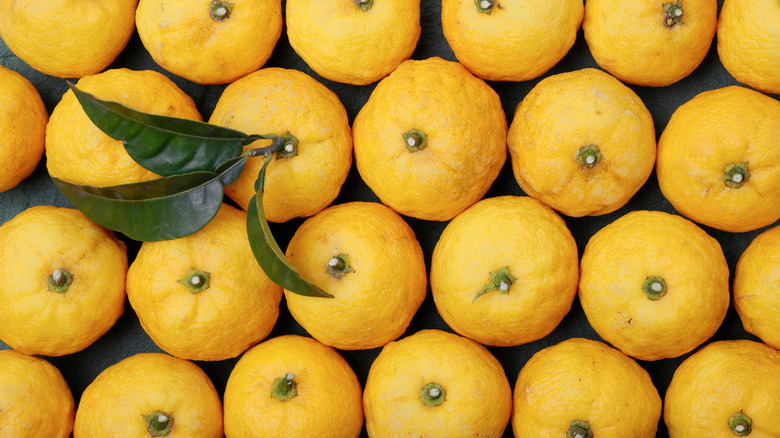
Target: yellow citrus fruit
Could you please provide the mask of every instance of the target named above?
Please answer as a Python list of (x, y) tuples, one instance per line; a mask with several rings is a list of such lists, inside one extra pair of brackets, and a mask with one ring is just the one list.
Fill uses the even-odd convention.
[[(352, 139), (346, 109), (334, 93), (311, 77), (297, 70), (277, 68), (266, 68), (251, 74), (229, 85), (222, 94), (209, 121), (214, 124), (224, 126), (250, 134), (291, 134), (288, 144), (291, 150), (278, 151), (267, 169), (263, 205), (267, 220), (273, 222), (284, 222), (292, 218), (312, 216), (328, 206), (336, 198), (349, 172), (352, 161)], [(239, 179), (225, 188), (226, 194), (245, 209), (256, 192), (254, 185), (264, 160), (263, 156), (249, 159)], [(245, 151), (270, 144), (268, 140), (260, 140), (245, 147)]]
[(473, 74), (483, 79), (497, 81), (526, 81), (540, 76), (560, 61), (574, 44), (584, 13), (583, 2), (579, 0), (563, 0), (552, 4), (543, 0), (479, 0), (475, 1), (457, 0), (443, 0), (442, 5), (442, 30), (457, 59)]
[(368, 436), (373, 438), (406, 436), (413, 437), (446, 437), (450, 438), (471, 437), (501, 437), (509, 421), (512, 408), (511, 388), (500, 363), (484, 346), (454, 334), (438, 330), (423, 330), (397, 341), (387, 344), (372, 364), (365, 384), (364, 407)]
[[(50, 176), (77, 184), (97, 186), (108, 186), (142, 181), (157, 178), (155, 174), (143, 168), (132, 159), (124, 149), (122, 141), (113, 139), (105, 134), (92, 123), (81, 107), (74, 93), (68, 90), (53, 111), (46, 129), (46, 152), (47, 166)], [(112, 69), (96, 75), (84, 77), (76, 84), (79, 89), (92, 94), (101, 99), (118, 102), (142, 112), (197, 120), (202, 120), (192, 99), (182, 91), (167, 77), (155, 71), (136, 71), (125, 69)]]
[(712, 43), (717, 23), (717, 0), (669, 0), (669, 2), (650, 0), (621, 1), (617, 0), (588, 0), (585, 4), (585, 15), (582, 25), (586, 42), (596, 62), (603, 68), (623, 82), (645, 86), (666, 86), (676, 82), (692, 73), (704, 59)]
[(356, 165), (362, 178), (382, 202), (402, 214), (425, 220), (449, 220), (483, 197), (498, 174), (506, 159), (506, 120), (498, 94), (482, 80), (473, 76), (460, 64), (438, 58), (422, 60), (407, 60), (378, 84), (354, 120), (353, 129)]
[(524, 192), (564, 214), (575, 217), (606, 214), (624, 206), (646, 181), (652, 172), (656, 153), (655, 129), (651, 115), (639, 97), (632, 90), (610, 75), (595, 69), (582, 69), (545, 78), (534, 87), (518, 106), (508, 133), (508, 143), (514, 174)]
[(50, 206), (35, 206), (23, 211), (0, 227), (0, 339), (12, 348), (27, 354), (59, 356), (83, 350), (110, 329), (123, 312), (125, 296), (125, 278), (128, 265), (125, 244), (114, 236), (112, 232), (93, 223), (77, 210)]
[(0, 166), (3, 170), (0, 174), (0, 192), (6, 191), (16, 186), (34, 171), (44, 152), (45, 131), (48, 120), (48, 113), (36, 88), (25, 78), (19, 74), (0, 65)]
[(129, 40), (135, 27), (134, 16), (138, 0), (111, 0), (92, 3), (73, 0), (0, 0), (0, 36), (12, 52), (35, 69), (49, 75), (66, 78), (77, 78), (98, 73), (108, 67), (123, 49)]
[(178, 239), (143, 243), (128, 271), (127, 282), (127, 296), (145, 331), (160, 348), (176, 357), (194, 360), (222, 360), (236, 357), (267, 336), (272, 329), (278, 316), (282, 290), (267, 277), (258, 264), (249, 245), (246, 228), (246, 213), (224, 204), (213, 220), (197, 233)]
[(375, 1), (371, 0), (288, 0), (286, 4), (286, 16), (287, 34), (291, 46), (316, 73), (329, 80), (357, 85), (365, 85), (383, 78), (411, 56), (417, 44), (421, 32), (420, 21), (420, 0)]
[(659, 140), (656, 167), (658, 181), (663, 194), (681, 214), (701, 224), (729, 232), (745, 232), (769, 225), (780, 219), (780, 117), (780, 102), (753, 90), (736, 86), (732, 86), (703, 92), (679, 107), (672, 115)]
[(330, 298), (306, 297), (285, 291), (287, 305), (294, 319), (316, 339), (335, 348), (350, 350), (376, 348), (402, 335), (425, 297), (427, 281), (426, 270), (422, 250), (412, 229), (397, 213), (382, 204), (369, 202), (352, 202), (333, 206), (308, 219), (298, 228), (288, 245), (286, 255), (302, 276), (334, 296)]
[(69, 387), (58, 369), (44, 359), (26, 355), (13, 350), (0, 350), (0, 437), (7, 438), (68, 438), (73, 430), (74, 414), (74, 401)]
[(280, 0), (244, 0), (240, 2), (231, 2), (216, 0), (140, 0), (135, 16), (139, 37), (155, 62), (170, 72), (200, 84), (219, 84), (231, 82), (260, 68), (270, 57), (282, 30), (282, 12)]
[(185, 438), (193, 437), (216, 438), (223, 437), (222, 407), (218, 394), (207, 374), (192, 362), (160, 353), (140, 353), (124, 359), (102, 371), (82, 394), (76, 414), (73, 438), (107, 438), (111, 437), (144, 438), (152, 437)]
[(512, 423), (514, 435), (519, 438), (597, 437), (602, 438), (654, 438), (662, 410), (662, 401), (647, 372), (632, 359), (601, 342), (580, 338), (572, 338), (536, 352), (522, 368), (515, 383)]
[(763, 92), (776, 94), (780, 93), (780, 3), (774, 0), (724, 0), (717, 28), (717, 48), (720, 61), (729, 73), (739, 81)]
[(671, 438), (729, 438), (745, 436), (760, 438), (780, 437), (780, 402), (780, 352), (764, 344), (747, 340), (729, 340), (711, 343), (689, 357), (678, 367), (666, 392), (664, 403), (664, 419)]
[(430, 278), (432, 294), (438, 312), (449, 326), (460, 334), (486, 345), (497, 346), (513, 346), (537, 340), (552, 332), (569, 310), (576, 295), (579, 269), (576, 242), (562, 219), (551, 209), (530, 197), (500, 196), (479, 201), (452, 220), (443, 231), (434, 249), (431, 263)]
[(224, 418), (225, 434), (227, 438), (273, 437), (296, 438), (310, 437), (325, 438), (358, 438), (363, 424), (362, 393), (357, 377), (348, 364), (334, 349), (310, 338), (293, 335), (284, 335), (266, 341), (254, 347), (244, 354), (231, 372), (225, 389), (224, 402), (225, 413)]
[(756, 237), (742, 254), (737, 264), (734, 279), (734, 306), (742, 321), (745, 330), (759, 337), (766, 343), (776, 349), (780, 349), (780, 226), (776, 226), (765, 231)]
[(625, 215), (604, 227), (591, 237), (582, 255), (579, 288), (579, 298), (588, 321), (602, 338), (626, 354), (641, 360), (654, 360), (677, 357), (690, 351), (711, 337), (723, 321), (729, 305), (729, 269), (719, 243), (693, 223), (679, 216), (657, 211), (635, 211)]

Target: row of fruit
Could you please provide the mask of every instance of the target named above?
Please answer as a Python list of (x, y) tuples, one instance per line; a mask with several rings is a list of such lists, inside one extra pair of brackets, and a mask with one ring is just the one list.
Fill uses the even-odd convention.
[[(309, 338), (286, 334), (258, 344), (243, 355), (230, 374), (224, 394), (224, 405), (208, 376), (194, 363), (159, 353), (141, 353), (128, 357), (104, 370), (84, 391), (76, 411), (71, 393), (59, 370), (44, 360), (11, 350), (0, 350), (3, 436), (30, 437), (122, 437), (267, 437), (312, 436), (337, 438), (358, 437), (365, 421), (369, 436), (500, 437), (509, 422), (516, 437), (654, 437), (663, 403), (647, 372), (630, 358), (600, 342), (576, 337), (539, 351), (521, 368), (513, 392), (499, 362), (485, 347), (463, 337), (437, 330), (424, 330), (386, 345), (371, 367), (364, 391), (347, 362), (334, 349)], [(715, 436), (779, 436), (776, 424), (780, 352), (763, 344), (745, 340), (713, 342), (684, 361), (678, 368), (666, 393), (663, 416), (671, 436), (688, 437)]]
[[(496, 91), (455, 62), (434, 58), (406, 62), (378, 84), (350, 127), (345, 109), (335, 94), (309, 76), (294, 69), (265, 68), (228, 85), (211, 116), (210, 123), (252, 133), (287, 132), (293, 142), (285, 156), (296, 160), (274, 160), (268, 168), (264, 206), (268, 221), (277, 222), (314, 215), (337, 197), (351, 167), (353, 142), (356, 165), (363, 180), (384, 203), (403, 215), (426, 220), (449, 220), (484, 196), (503, 166), (508, 148), (517, 182), (528, 195), (571, 217), (606, 214), (623, 207), (647, 180), (655, 166), (661, 191), (680, 213), (704, 225), (730, 232), (748, 232), (774, 223), (780, 216), (779, 176), (772, 166), (780, 152), (777, 142), (780, 102), (744, 87), (729, 87), (706, 91), (676, 109), (656, 146), (652, 117), (635, 92), (604, 72), (588, 69), (550, 76), (535, 86), (517, 108), (509, 128)], [(17, 148), (19, 165), (6, 177), (8, 189), (32, 172), (45, 147), (47, 168), (51, 176), (73, 183), (102, 187), (148, 180), (160, 177), (136, 163), (116, 141), (93, 125), (73, 93), (67, 92), (48, 120), (40, 98), (27, 80), (3, 67), (7, 82), (15, 81), (18, 102), (34, 102), (17, 115), (28, 123), (8, 137), (30, 146)], [(158, 72), (115, 69), (81, 79), (77, 85), (82, 90), (145, 112), (201, 120), (193, 100)], [(226, 187), (225, 192), (245, 210), (255, 192), (254, 182), (264, 160), (251, 158), (238, 181)]]
[[(0, 35), (14, 53), (37, 70), (58, 77), (83, 77), (106, 69), (127, 44), (134, 30), (156, 63), (172, 73), (200, 84), (230, 83), (260, 68), (269, 60), (285, 26), (291, 48), (319, 75), (333, 81), (366, 86), (384, 77), (411, 56), (420, 39), (420, 0), (381, 2), (370, 0), (327, 2), (312, 0), (287, 0), (283, 10), (282, 0), (232, 2), (213, 0), (163, 2), (159, 0), (114, 0), (111, 8), (68, 7), (64, 2), (47, 5), (40, 0), (27, 5), (5, 0), (0, 5)], [(500, 81), (524, 81), (539, 77), (559, 62), (573, 46), (580, 26), (596, 62), (623, 82), (646, 86), (667, 86), (689, 75), (703, 61), (717, 31), (718, 53), (726, 69), (739, 81), (768, 93), (780, 93), (780, 60), (761, 56), (777, 49), (776, 4), (772, 1), (725, 0), (719, 18), (716, 0), (623, 3), (616, 0), (562, 0), (553, 5), (540, 0), (522, 3), (508, 0), (441, 1), (441, 28), (456, 57), (474, 74), (482, 79)], [(69, 38), (59, 37), (64, 30)]]

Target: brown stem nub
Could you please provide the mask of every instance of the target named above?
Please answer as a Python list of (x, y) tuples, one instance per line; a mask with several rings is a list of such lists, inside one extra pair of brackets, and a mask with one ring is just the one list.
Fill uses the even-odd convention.
[(570, 427), (566, 434), (566, 438), (593, 438), (594, 434), (590, 428), (588, 421), (575, 420), (570, 423)]
[(656, 276), (648, 276), (644, 281), (642, 285), (642, 290), (648, 299), (655, 301), (663, 297), (667, 292), (667, 285), (663, 277)]
[(339, 253), (331, 258), (326, 265), (325, 272), (333, 276), (334, 278), (341, 279), (347, 274), (355, 271), (349, 263), (349, 258), (348, 254), (343, 253)]
[(728, 425), (730, 429), (735, 436), (741, 437), (750, 435), (752, 431), (752, 419), (746, 415), (742, 410), (734, 414), (730, 417), (728, 421)]
[(724, 184), (730, 188), (740, 188), (747, 182), (751, 175), (748, 171), (748, 162), (740, 162), (738, 163), (732, 163), (727, 165), (724, 169)]
[(69, 287), (73, 280), (73, 275), (65, 269), (61, 268), (55, 270), (51, 275), (47, 277), (47, 282), (48, 290), (54, 292), (62, 294), (66, 293)]
[(357, 7), (359, 7), (362, 11), (366, 11), (370, 10), (373, 5), (374, 0), (353, 0)]
[(299, 140), (294, 136), (288, 132), (281, 136), (282, 144), (280, 148), (276, 153), (276, 159), (289, 158), (294, 157), (298, 155), (298, 146)]
[(475, 0), (474, 2), (476, 6), (479, 13), (484, 13), (490, 15), (494, 6), (497, 2), (497, 0)]
[(151, 436), (152, 437), (164, 437), (171, 433), (174, 421), (173, 417), (160, 411), (156, 411), (152, 414), (143, 416), (144, 421), (147, 425), (147, 429)]
[(197, 294), (204, 291), (210, 287), (210, 273), (191, 267), (182, 279), (178, 280), (178, 282), (187, 287), (190, 293)]
[(416, 152), (422, 150), (427, 146), (426, 141), (427, 136), (422, 130), (412, 129), (402, 134), (403, 136), (404, 144), (409, 152)]
[(271, 397), (275, 398), (281, 402), (285, 402), (296, 396), (297, 396), (297, 384), (294, 380), (294, 375), (288, 372), (282, 377), (275, 379), (272, 384)]
[(224, 21), (228, 19), (234, 7), (234, 3), (224, 2), (226, 1), (213, 0), (210, 5), (210, 17), (215, 21), (219, 22)]
[(444, 388), (438, 383), (430, 382), (422, 387), (420, 391), (420, 396), (422, 401), (425, 405), (430, 407), (437, 406), (441, 405), (445, 400), (446, 396), (446, 392)]
[(678, 0), (673, 3), (663, 3), (662, 5), (665, 15), (664, 23), (667, 28), (671, 28), (679, 24), (683, 24), (682, 19), (683, 11), (681, 3), (682, 0)]

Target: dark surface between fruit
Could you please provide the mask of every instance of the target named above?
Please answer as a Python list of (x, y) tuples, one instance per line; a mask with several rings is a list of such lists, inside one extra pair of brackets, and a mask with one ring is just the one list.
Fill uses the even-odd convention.
[[(103, 369), (135, 353), (161, 351), (143, 331), (130, 305), (126, 301), (124, 314), (110, 331), (87, 349), (65, 357), (47, 358), (60, 369), (71, 389), (77, 403), (83, 391)], [(714, 40), (706, 59), (690, 76), (670, 86), (662, 88), (631, 87), (641, 98), (653, 116), (657, 138), (661, 134), (674, 110), (702, 91), (738, 84), (720, 64)], [(537, 351), (572, 337), (583, 337), (601, 340), (588, 322), (576, 299), (571, 311), (551, 334), (536, 342), (515, 347), (490, 348), (491, 352), (500, 360), (512, 387), (524, 363)], [(6, 222), (25, 209), (37, 205), (73, 206), (56, 189), (47, 173), (44, 158), (32, 176), (13, 189), (0, 194), (0, 223)], [(659, 210), (675, 214), (674, 207), (663, 197), (654, 174), (626, 206), (613, 213), (598, 217), (564, 218), (576, 241), (581, 254), (589, 238), (602, 227), (632, 210)], [(193, 98), (204, 119), (208, 119), (226, 85), (202, 86), (170, 74), (157, 65), (143, 47), (135, 32), (127, 47), (109, 68), (151, 69), (165, 74)], [(561, 62), (540, 78), (520, 83), (488, 82), (500, 95), (508, 123), (512, 120), (516, 106), (543, 77), (589, 67), (599, 68), (590, 54), (580, 29), (575, 45)], [(351, 122), (368, 98), (376, 84), (361, 87), (331, 82), (315, 74), (291, 48), (284, 31), (272, 57), (265, 66), (298, 69), (314, 77), (336, 93), (346, 108)], [(456, 60), (442, 33), (440, 16), (441, 5), (439, 0), (421, 0), (422, 35), (412, 58), (421, 59), (437, 56), (450, 60)], [(22, 74), (38, 89), (50, 114), (67, 89), (66, 80), (48, 76), (34, 70), (12, 54), (4, 43), (0, 40), (0, 64)], [(755, 236), (772, 226), (746, 233), (734, 234), (702, 227), (720, 242), (729, 265), (732, 280), (736, 261)], [(405, 217), (417, 235), (425, 255), (426, 266), (430, 266), (431, 253), (447, 222), (431, 222)], [(690, 353), (678, 358), (640, 363), (649, 373), (662, 398), (675, 370)], [(429, 328), (451, 331), (438, 314), (429, 291), (427, 296), (408, 329), (406, 335)], [(361, 179), (354, 164), (335, 204), (359, 200), (380, 202)], [(745, 332), (732, 304), (719, 330), (707, 343), (726, 339), (759, 339)], [(381, 349), (341, 352), (364, 385), (370, 366)], [(485, 197), (504, 195), (524, 195), (514, 178), (509, 160)], [(221, 396), (229, 375), (238, 358), (217, 362), (196, 362), (208, 373)], [(293, 320), (282, 299), (279, 318), (270, 337), (286, 334), (309, 335)], [(295, 219), (283, 224), (270, 224), (280, 248), (284, 248), (303, 219)], [(131, 262), (141, 244), (126, 239), (129, 255)], [(668, 433), (661, 418), (657, 437), (667, 437)], [(507, 426), (504, 437), (512, 437), (511, 426)], [(0, 341), (0, 349), (9, 348)]]

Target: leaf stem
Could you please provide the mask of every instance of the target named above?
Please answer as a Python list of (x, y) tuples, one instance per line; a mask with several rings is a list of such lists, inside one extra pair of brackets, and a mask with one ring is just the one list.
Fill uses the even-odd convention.
[(281, 136), (275, 134), (251, 135), (248, 137), (254, 141), (264, 139), (271, 139), (272, 141), (271, 145), (264, 147), (250, 149), (247, 153), (249, 157), (257, 157), (263, 155), (267, 156), (275, 153), (281, 149), (286, 144), (290, 138), (295, 138), (288, 132)]

